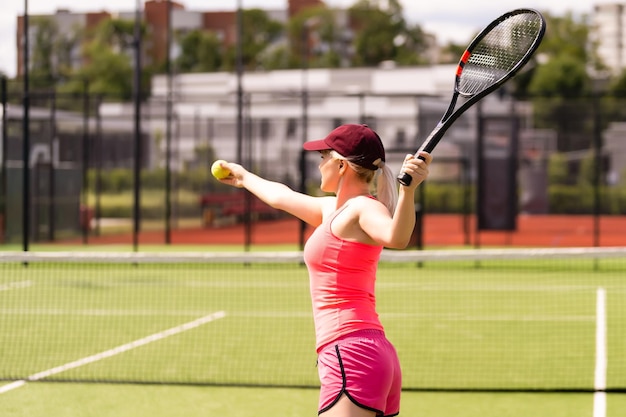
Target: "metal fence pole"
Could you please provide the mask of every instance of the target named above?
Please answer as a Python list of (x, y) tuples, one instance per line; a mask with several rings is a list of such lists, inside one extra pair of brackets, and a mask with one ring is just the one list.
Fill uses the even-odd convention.
[(24, 7), (23, 34), (24, 43), (23, 58), (23, 116), (22, 120), (23, 132), (23, 153), (22, 157), (23, 165), (23, 170), (22, 174), (23, 186), (22, 231), (22, 235), (23, 251), (29, 251), (30, 217), (31, 212), (30, 201), (30, 194), (31, 190), (30, 183), (29, 166), (30, 144), (30, 118), (29, 111), (30, 107), (29, 96), (29, 31), (28, 0), (24, 0)]
[(87, 244), (90, 227), (90, 217), (88, 203), (88, 194), (89, 190), (88, 183), (89, 153), (89, 105), (90, 101), (89, 92), (89, 82), (85, 79), (83, 82), (83, 124), (82, 147), (82, 188), (81, 215), (82, 236), (83, 244)]
[(2, 135), (0, 139), (2, 141), (1, 146), (2, 157), (0, 163), (0, 177), (1, 181), (0, 185), (1, 189), (0, 198), (0, 243), (5, 242), (6, 232), (7, 196), (7, 171), (6, 167), (7, 157), (7, 148), (8, 150), (7, 139), (8, 134), (7, 123), (8, 119), (7, 114), (8, 109), (7, 102), (7, 77), (1, 77), (0, 80), (1, 95), (0, 97), (2, 109)]
[(167, 29), (166, 52), (166, 74), (167, 78), (166, 113), (166, 145), (165, 184), (165, 244), (171, 244), (171, 160), (172, 116), (172, 109), (173, 79), (171, 57), (172, 35), (172, 0), (167, 0)]
[(135, 55), (134, 78), (134, 196), (133, 225), (133, 248), (137, 252), (141, 220), (140, 213), (141, 201), (140, 201), (142, 149), (141, 142), (141, 66), (142, 41), (141, 43), (141, 1), (137, 0), (135, 14), (134, 39)]

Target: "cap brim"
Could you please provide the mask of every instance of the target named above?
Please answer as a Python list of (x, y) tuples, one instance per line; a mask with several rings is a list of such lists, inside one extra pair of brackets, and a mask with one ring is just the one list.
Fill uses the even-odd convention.
[(315, 140), (306, 142), (303, 144), (303, 148), (308, 151), (317, 151), (328, 150), (332, 149), (331, 147), (327, 145), (324, 139), (319, 139), (321, 140)]

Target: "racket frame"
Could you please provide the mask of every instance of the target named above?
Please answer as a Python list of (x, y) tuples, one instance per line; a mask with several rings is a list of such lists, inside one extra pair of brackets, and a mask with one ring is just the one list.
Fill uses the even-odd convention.
[[(510, 11), (500, 16), (483, 29), (470, 43), (462, 55), (457, 66), (455, 77), (453, 94), (449, 106), (441, 119), (414, 155), (422, 160), (418, 153), (423, 151), (431, 153), (451, 125), (470, 107), (480, 100), (500, 87), (507, 81), (517, 74), (520, 69), (526, 65), (541, 43), (546, 29), (546, 22), (541, 13), (534, 9), (524, 8), (518, 8)], [(494, 28), (504, 21), (519, 14), (534, 14), (539, 17), (541, 25), (534, 42), (515, 66), (499, 79), (488, 87), (474, 94), (467, 94), (458, 90), (462, 72), (474, 49)], [(401, 173), (397, 179), (401, 185), (410, 185), (412, 178), (408, 173)], [(459, 96), (468, 99), (455, 110)]]

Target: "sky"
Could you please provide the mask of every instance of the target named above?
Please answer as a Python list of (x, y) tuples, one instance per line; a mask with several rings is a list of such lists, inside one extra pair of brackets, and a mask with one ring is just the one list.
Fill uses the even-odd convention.
[[(595, 4), (604, 3), (619, 3), (625, 1), (599, 0), (434, 0), (429, 1), (417, 0), (400, 0), (404, 7), (405, 17), (409, 22), (418, 24), (426, 31), (437, 35), (439, 43), (444, 44), (450, 41), (463, 44), (469, 42), (475, 33), (491, 21), (509, 10), (524, 7), (535, 8), (558, 16), (570, 12), (575, 15), (590, 14)], [(68, 9), (72, 12), (91, 12), (104, 11), (113, 12), (134, 10), (137, 0), (3, 0), (0, 16), (0, 72), (13, 77), (16, 71), (16, 34), (17, 16), (24, 14), (26, 1), (29, 15), (46, 14), (54, 14), (57, 9)], [(242, 8), (282, 9), (287, 7), (287, 0), (176, 0), (190, 10), (234, 10), (240, 2)], [(324, 0), (329, 7), (349, 7), (357, 0)]]

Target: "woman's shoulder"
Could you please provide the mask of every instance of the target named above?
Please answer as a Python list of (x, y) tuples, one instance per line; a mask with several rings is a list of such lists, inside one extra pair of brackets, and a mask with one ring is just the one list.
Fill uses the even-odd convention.
[(358, 205), (363, 207), (367, 207), (378, 206), (382, 204), (375, 196), (369, 195), (361, 195), (363, 196), (358, 196), (354, 198), (354, 202)]
[(363, 213), (371, 214), (376, 213), (387, 213), (388, 211), (384, 204), (377, 199), (373, 196), (369, 195), (365, 195), (354, 198), (353, 206), (355, 210), (360, 217)]

